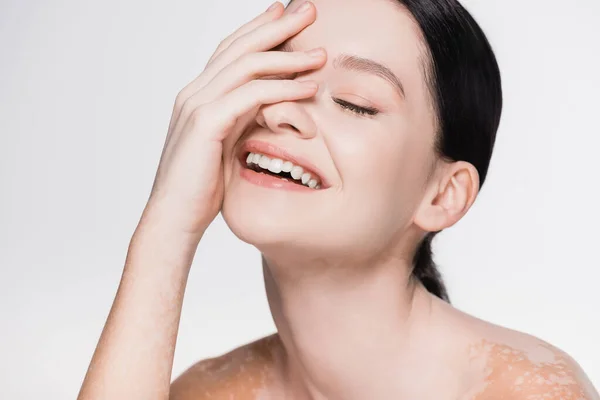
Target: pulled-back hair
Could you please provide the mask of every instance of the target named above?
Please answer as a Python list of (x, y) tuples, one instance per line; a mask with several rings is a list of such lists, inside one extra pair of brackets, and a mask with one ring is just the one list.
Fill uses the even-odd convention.
[[(437, 131), (435, 149), (439, 156), (452, 161), (465, 161), (470, 163), (477, 169), (481, 188), (486, 178), (502, 110), (502, 95), (500, 71), (493, 51), (485, 35), (473, 18), (457, 0), (396, 0), (404, 6), (413, 16), (420, 28), (428, 51), (426, 74), (437, 119)], [(449, 302), (447, 291), (432, 255), (432, 241), (437, 232), (430, 232), (424, 238), (415, 253), (413, 275), (421, 281), (428, 291)]]
[[(435, 144), (435, 150), (439, 157), (452, 161), (467, 161), (475, 167), (479, 174), (480, 190), (486, 178), (502, 110), (502, 95), (500, 71), (493, 51), (484, 33), (468, 11), (456, 0), (393, 0), (410, 13), (420, 28), (426, 50), (425, 75), (430, 92), (432, 105), (435, 112), (437, 129)], [(434, 295), (449, 302), (448, 292), (432, 256), (432, 240), (438, 232), (429, 232), (420, 243), (413, 258), (413, 275)]]

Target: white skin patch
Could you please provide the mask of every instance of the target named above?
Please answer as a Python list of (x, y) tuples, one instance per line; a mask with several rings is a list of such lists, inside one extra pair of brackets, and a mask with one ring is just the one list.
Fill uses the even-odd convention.
[(185, 377), (180, 385), (185, 392), (196, 390), (200, 399), (256, 400), (269, 400), (279, 398), (275, 395), (277, 386), (273, 365), (273, 341), (269, 338), (265, 338), (241, 347), (221, 356), (201, 361), (184, 373)]
[(540, 399), (550, 400), (567, 399), (587, 399), (585, 391), (579, 383), (578, 371), (570, 357), (559, 350), (548, 344), (525, 336), (509, 341), (516, 347), (484, 340), (471, 346), (469, 352), (472, 369), (482, 371), (479, 375), (478, 384), (465, 396), (463, 400), (483, 400), (491, 397), (525, 399), (535, 400)]
[[(505, 334), (501, 342), (485, 339), (473, 344), (468, 347), (469, 364), (463, 380), (472, 389), (459, 400), (519, 399), (525, 400), (600, 400), (594, 395), (595, 391), (573, 360), (566, 354), (548, 344), (531, 337), (507, 339)], [(277, 400), (285, 398), (282, 377), (277, 362), (282, 344), (272, 336), (237, 349), (218, 358), (203, 361), (194, 367), (194, 375), (202, 377), (202, 382), (198, 382), (198, 391), (202, 399), (261, 400)], [(520, 345), (519, 349), (508, 344)], [(442, 393), (439, 399), (444, 399)]]

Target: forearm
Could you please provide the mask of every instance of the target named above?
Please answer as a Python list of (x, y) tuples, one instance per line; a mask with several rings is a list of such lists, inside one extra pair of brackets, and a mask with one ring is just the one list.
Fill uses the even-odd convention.
[(109, 399), (113, 400), (126, 399), (168, 399), (175, 345), (185, 288), (190, 267), (198, 241), (186, 239), (181, 235), (168, 234), (156, 224), (146, 222), (140, 224), (131, 240), (121, 281), (112, 307), (81, 389), (78, 400)]

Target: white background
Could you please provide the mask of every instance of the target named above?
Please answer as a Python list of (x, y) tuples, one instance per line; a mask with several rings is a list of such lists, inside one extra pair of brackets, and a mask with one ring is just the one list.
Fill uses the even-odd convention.
[[(269, 5), (267, 1), (142, 0), (89, 2), (74, 0), (2, 0), (0, 8), (0, 318), (0, 397), (8, 399), (60, 399), (75, 398), (116, 291), (128, 245), (151, 186), (176, 93), (202, 70), (220, 39)], [(584, 368), (596, 386), (600, 386), (599, 240), (598, 167), (600, 97), (600, 3), (596, 0), (470, 0), (464, 2), (488, 34), (501, 65), (505, 95), (504, 113), (489, 177), (472, 211), (459, 224), (436, 238), (435, 249), (456, 306), (479, 317), (541, 337), (569, 352)], [(236, 239), (219, 217), (201, 242), (187, 289), (174, 368), (174, 377), (198, 359), (218, 354), (274, 331), (264, 294), (258, 251)]]

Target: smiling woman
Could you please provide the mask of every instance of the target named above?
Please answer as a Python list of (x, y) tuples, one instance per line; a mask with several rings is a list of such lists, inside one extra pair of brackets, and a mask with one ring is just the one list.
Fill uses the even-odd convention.
[[(79, 399), (412, 399), (598, 399), (597, 393), (577, 363), (564, 352), (540, 339), (477, 319), (452, 307), (444, 284), (431, 256), (431, 241), (437, 233), (457, 223), (470, 210), (486, 178), (502, 109), (501, 80), (496, 58), (482, 30), (457, 0), (343, 0), (295, 0), (285, 8), (279, 2), (221, 42), (202, 73), (178, 94), (151, 196), (131, 241), (117, 296), (80, 392)], [(234, 235), (261, 251), (267, 298), (278, 332), (216, 358), (200, 361), (171, 383), (170, 376), (184, 290), (195, 251), (207, 228), (220, 211)]]

